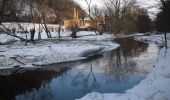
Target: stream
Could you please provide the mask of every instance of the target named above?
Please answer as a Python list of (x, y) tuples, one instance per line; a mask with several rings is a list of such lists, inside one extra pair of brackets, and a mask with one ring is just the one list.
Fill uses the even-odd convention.
[(127, 90), (132, 88), (144, 79), (152, 70), (154, 68), (153, 65), (157, 60), (158, 52), (159, 52), (159, 48), (156, 44), (139, 42), (129, 38), (123, 38), (125, 39), (114, 40), (122, 46), (114, 50), (105, 52), (100, 55), (90, 57), (85, 60), (80, 60), (67, 62), (56, 64), (45, 66), (48, 67), (45, 71), (44, 69), (30, 70), (23, 73), (17, 73), (12, 75), (4, 76), (0, 76), (0, 100), (73, 100), (78, 99), (84, 96), (89, 93), (93, 92), (106, 93), (122, 93)]

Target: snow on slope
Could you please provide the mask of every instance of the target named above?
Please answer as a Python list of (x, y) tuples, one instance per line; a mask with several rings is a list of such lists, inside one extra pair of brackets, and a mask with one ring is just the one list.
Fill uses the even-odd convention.
[(12, 42), (17, 40), (19, 39), (15, 39), (17, 38), (4, 34), (1, 34), (0, 37), (0, 44), (3, 44)]
[[(155, 67), (152, 71), (147, 77), (146, 79), (145, 79), (137, 85), (133, 87), (133, 88), (126, 91), (122, 94), (118, 93), (105, 93), (103, 94), (94, 92), (86, 95), (86, 96), (78, 100), (170, 100), (170, 85), (169, 87), (170, 81), (170, 48), (168, 48), (167, 50), (164, 48), (160, 50), (160, 55), (159, 53), (158, 61), (155, 65)], [(168, 46), (170, 47), (170, 33), (168, 36)], [(152, 38), (148, 36), (148, 38), (145, 37), (145, 39), (150, 39)]]
[[(15, 31), (22, 31), (20, 28), (20, 26), (22, 26), (24, 30), (30, 31), (30, 29), (34, 28), (33, 23), (18, 23), (18, 24), (15, 22), (6, 22), (1, 24), (5, 25), (4, 26), (10, 29), (14, 29), (13, 28), (17, 30)], [(52, 27), (55, 32), (56, 32), (57, 28), (58, 30), (59, 25), (55, 24), (47, 24), (47, 26), (50, 30)], [(36, 23), (35, 24), (35, 29), (37, 33), (39, 30), (43, 30), (41, 31), (45, 32), (40, 24)], [(3, 28), (1, 25), (0, 26), (1, 27)]]
[[(13, 68), (13, 66), (28, 67), (28, 65), (33, 68), (32, 64), (41, 64), (39, 65), (46, 64), (55, 63), (60, 62), (73, 60), (82, 59), (86, 56), (89, 56), (89, 54), (96, 54), (100, 52), (117, 48), (119, 45), (111, 41), (112, 37), (111, 35), (103, 35), (99, 36), (92, 32), (79, 32), (78, 35), (80, 38), (74, 39), (68, 37), (70, 33), (71, 32), (63, 32), (62, 35), (61, 34), (63, 40), (61, 41), (60, 42), (55, 39), (51, 39), (45, 40), (40, 41), (34, 45), (33, 44), (29, 44), (26, 46), (24, 46), (24, 43), (19, 41), (15, 42), (10, 43), (12, 44), (5, 45), (1, 45), (0, 50), (0, 67), (1, 69), (8, 68)], [(12, 39), (4, 38), (5, 36), (4, 34), (0, 34), (0, 41), (9, 41)], [(94, 38), (92, 39), (88, 38), (84, 39), (80, 39), (86, 36), (88, 36), (88, 37), (92, 36)], [(45, 34), (43, 35), (44, 39), (48, 39), (47, 38)], [(56, 32), (52, 32), (53, 35), (57, 34)]]
[(148, 41), (151, 42), (161, 45), (163, 45), (164, 37), (165, 36), (161, 34), (158, 34), (149, 36), (144, 36), (140, 37), (142, 36), (136, 37), (135, 38), (136, 40), (146, 42)]

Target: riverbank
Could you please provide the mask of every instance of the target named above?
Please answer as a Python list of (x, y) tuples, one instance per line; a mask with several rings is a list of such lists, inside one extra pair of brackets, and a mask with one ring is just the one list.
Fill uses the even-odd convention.
[[(168, 100), (170, 99), (169, 94), (170, 96), (170, 89), (169, 85), (170, 81), (170, 60), (170, 48), (167, 49), (163, 48), (162, 48), (159, 53), (159, 57), (158, 58), (157, 63), (154, 64), (154, 68), (155, 67), (152, 71), (147, 77), (147, 78), (142, 81), (137, 85), (121, 94), (122, 93), (105, 93), (103, 94), (94, 92), (86, 95), (86, 96), (80, 99), (81, 100), (128, 100), (126, 99), (133, 100)], [(160, 44), (163, 44), (158, 42), (160, 39), (159, 40), (154, 38), (151, 37), (153, 36), (144, 36), (146, 37), (138, 37), (138, 39), (140, 38), (141, 41), (145, 41), (146, 43), (146, 40), (150, 42), (156, 41), (157, 42)], [(170, 47), (170, 34), (168, 34), (168, 47)], [(153, 39), (155, 40), (152, 40)]]
[[(104, 34), (102, 35), (96, 35), (95, 32), (82, 32), (84, 31), (77, 33), (78, 38), (74, 39), (73, 40), (70, 36), (69, 38), (70, 32), (62, 32), (61, 36), (61, 40), (58, 39), (57, 36), (50, 39), (47, 39), (46, 35), (44, 32), (42, 35), (43, 39), (39, 41), (35, 44), (29, 43), (25, 46), (25, 43), (20, 41), (13, 37), (8, 36), (4, 34), (0, 34), (0, 41), (2, 45), (1, 44), (0, 51), (0, 69), (7, 69), (19, 67), (20, 68), (32, 68), (40, 65), (44, 65), (68, 61), (72, 61), (80, 59), (84, 59), (90, 56), (99, 54), (108, 50), (112, 50), (120, 46), (112, 41), (113, 36)], [(55, 35), (58, 33), (53, 33), (51, 34)], [(37, 37), (37, 36), (38, 35), (34, 36)]]

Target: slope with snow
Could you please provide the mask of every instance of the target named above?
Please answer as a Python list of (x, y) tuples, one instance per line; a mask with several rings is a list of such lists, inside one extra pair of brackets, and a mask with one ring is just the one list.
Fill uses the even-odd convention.
[[(94, 55), (102, 52), (107, 50), (111, 50), (116, 48), (120, 46), (112, 41), (112, 36), (110, 35), (103, 35), (99, 36), (97, 35), (93, 32), (80, 32), (77, 34), (79, 38), (73, 40), (70, 36), (69, 38), (70, 32), (62, 32), (61, 37), (62, 35), (62, 40), (60, 40), (60, 41), (55, 38), (49, 39), (47, 39), (46, 34), (43, 34), (42, 36), (44, 40), (39, 41), (35, 44), (28, 43), (26, 47), (24, 42), (19, 41), (15, 38), (8, 36), (4, 34), (0, 34), (0, 42), (4, 43), (8, 42), (10, 42), (4, 45), (1, 45), (0, 50), (0, 69), (3, 69), (17, 67), (36, 67), (32, 65), (39, 65), (55, 63), (73, 60), (82, 59), (83, 59), (93, 54)], [(57, 33), (52, 31), (52, 35), (56, 35)], [(37, 32), (36, 35), (38, 34)]]

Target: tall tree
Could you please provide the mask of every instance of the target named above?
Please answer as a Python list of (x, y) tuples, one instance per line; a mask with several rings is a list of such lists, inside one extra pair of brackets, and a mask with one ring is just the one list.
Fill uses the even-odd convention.
[(61, 31), (61, 26), (63, 21), (62, 18), (62, 14), (61, 16), (62, 12), (62, 8), (63, 9), (66, 2), (67, 1), (61, 0), (51, 0), (50, 3), (52, 5), (51, 9), (52, 7), (54, 11), (56, 16), (56, 20), (59, 25), (58, 30), (59, 40), (61, 37), (60, 33)]
[(157, 14), (156, 23), (156, 29), (161, 32), (164, 32), (165, 40), (165, 46), (167, 49), (167, 32), (170, 32), (170, 1), (168, 0), (160, 0), (161, 5), (160, 9), (162, 10)]
[(139, 32), (143, 32), (141, 33), (146, 32), (147, 32), (151, 30), (151, 19), (149, 17), (147, 9), (139, 7), (138, 5), (136, 8), (136, 14), (133, 16), (136, 16), (136, 23), (138, 33)]
[(104, 22), (104, 15), (102, 9), (101, 9), (95, 5), (92, 5), (92, 0), (84, 0), (85, 3), (87, 7), (86, 10), (85, 8), (83, 12), (86, 12), (87, 15), (90, 20), (89, 22), (91, 25), (92, 30), (94, 27), (96, 34), (102, 35), (103, 33), (104, 24), (103, 26), (104, 23), (103, 20)]
[[(12, 36), (24, 41), (27, 41), (27, 37), (26, 39), (17, 35), (16, 35), (14, 30), (10, 29), (3, 24), (2, 22), (4, 21), (6, 13), (8, 12), (11, 16), (10, 15), (11, 19), (14, 19), (12, 18), (13, 16), (12, 15), (16, 13), (16, 11), (15, 13), (16, 9), (15, 6), (14, 8), (15, 4), (14, 0), (1, 0), (0, 3), (0, 32), (5, 33), (8, 35)], [(17, 24), (19, 27), (21, 26), (17, 23)]]
[[(108, 28), (109, 26), (110, 31), (111, 31), (117, 34), (117, 33), (121, 33), (119, 32), (124, 31), (124, 27), (123, 25), (127, 23), (127, 21), (131, 19), (131, 18), (130, 17), (132, 16), (128, 16), (129, 14), (130, 8), (136, 4), (136, 0), (107, 0), (109, 1), (105, 1), (105, 6), (107, 10), (107, 14), (105, 14), (109, 17), (106, 19), (110, 21), (107, 21), (109, 25)], [(130, 18), (130, 19), (126, 19), (126, 18)]]
[(48, 38), (51, 38), (51, 34), (47, 26), (46, 17), (46, 11), (48, 8), (47, 0), (38, 0), (39, 2), (39, 7), (40, 5), (39, 9), (40, 7), (41, 16), (43, 23), (42, 27), (43, 27), (46, 33)]
[(0, 3), (0, 25), (2, 21), (4, 16), (5, 10), (7, 4), (7, 0), (1, 0)]

